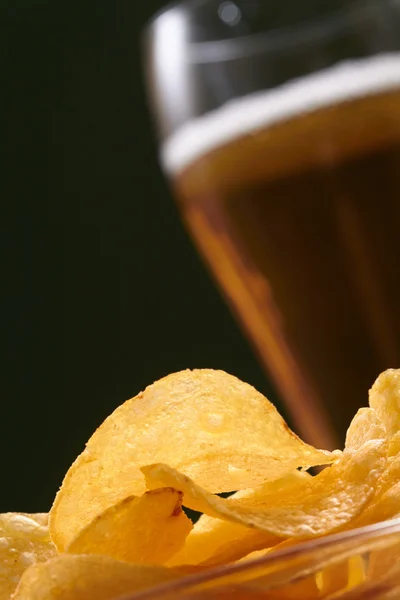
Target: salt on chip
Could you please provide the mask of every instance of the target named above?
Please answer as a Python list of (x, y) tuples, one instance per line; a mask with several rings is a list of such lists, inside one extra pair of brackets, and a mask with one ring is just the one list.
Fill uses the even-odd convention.
[(26, 514), (13, 513), (0, 514), (0, 600), (8, 600), (11, 594), (15, 589), (24, 571), (32, 564), (49, 559), (56, 554), (56, 550), (50, 539), (47, 526), (41, 524)]
[(182, 491), (184, 495), (183, 504), (192, 509), (219, 518), (269, 532), (277, 537), (305, 539), (326, 534), (348, 525), (356, 519), (373, 496), (375, 486), (385, 467), (388, 445), (386, 439), (375, 439), (376, 429), (372, 429), (370, 434), (373, 439), (368, 439), (368, 433), (359, 436), (355, 433), (359, 422), (364, 424), (364, 415), (357, 414), (351, 425), (348, 445), (338, 461), (314, 477), (299, 484), (286, 495), (279, 491), (266, 496), (262, 504), (252, 507), (243, 502), (234, 504), (230, 500), (216, 496), (201, 487), (187, 476), (164, 464), (150, 465), (142, 468), (149, 488), (153, 489), (165, 486), (170, 486)]
[(205, 369), (179, 372), (168, 376), (150, 386), (144, 391), (115, 410), (94, 433), (83, 452), (69, 469), (50, 513), (50, 532), (57, 547), (61, 552), (81, 530), (103, 511), (129, 495), (141, 495), (145, 490), (144, 480), (139, 470), (142, 465), (159, 462), (166, 463), (192, 477), (201, 485), (215, 493), (235, 491), (256, 486), (268, 480), (275, 480), (299, 467), (326, 464), (335, 460), (331, 453), (313, 448), (302, 441), (289, 429), (272, 404), (251, 386), (224, 372)]
[(131, 496), (107, 509), (82, 530), (66, 549), (73, 554), (102, 554), (123, 561), (139, 564), (162, 564), (181, 549), (187, 536), (194, 525), (182, 510), (182, 493), (170, 488), (165, 488), (148, 492), (140, 497)]
[(133, 565), (104, 556), (96, 555), (82, 555), (62, 554), (44, 563), (39, 563), (31, 566), (24, 574), (11, 600), (114, 600), (119, 597), (139, 591), (181, 577), (180, 571), (158, 566)]
[[(167, 564), (170, 565), (191, 564), (217, 565), (235, 561), (252, 552), (272, 547), (282, 540), (267, 532), (257, 531), (240, 524), (226, 521), (203, 514), (195, 524), (186, 540), (182, 550), (173, 557)], [(233, 505), (237, 502), (248, 502), (252, 505), (263, 502), (266, 495), (283, 490), (288, 494), (291, 487), (312, 477), (307, 472), (294, 471), (294, 472), (278, 480), (264, 484), (258, 487), (240, 491), (230, 497), (230, 501)]]
[(383, 422), (386, 428), (388, 436), (391, 437), (396, 434), (400, 429), (400, 369), (389, 369), (382, 373), (376, 380), (369, 393), (369, 404), (376, 411)]

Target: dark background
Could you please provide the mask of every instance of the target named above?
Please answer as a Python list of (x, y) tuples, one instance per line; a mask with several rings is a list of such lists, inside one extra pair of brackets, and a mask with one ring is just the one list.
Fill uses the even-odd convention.
[(223, 368), (250, 382), (275, 399), (262, 372), (196, 254), (182, 226), (157, 163), (157, 155), (143, 89), (138, 36), (148, 17), (164, 4), (156, 0), (5, 0), (0, 9), (1, 137), (1, 236), (3, 247), (1, 310), (2, 384), (0, 427), (0, 510), (47, 511), (66, 470), (95, 428), (117, 405), (163, 375), (187, 367)]

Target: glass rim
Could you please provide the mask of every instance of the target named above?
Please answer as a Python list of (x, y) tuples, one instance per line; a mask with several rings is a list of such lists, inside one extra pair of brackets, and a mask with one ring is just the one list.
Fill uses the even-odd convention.
[(166, 14), (172, 12), (177, 9), (184, 6), (195, 6), (208, 1), (209, 0), (169, 0), (166, 5), (157, 10), (145, 23), (143, 30), (144, 33), (152, 29), (153, 25), (161, 18)]
[[(209, 40), (190, 44), (192, 51), (188, 60), (193, 63), (202, 63), (217, 62), (237, 59), (245, 54), (268, 50), (273, 52), (283, 50), (287, 45), (296, 46), (306, 43), (314, 43), (336, 38), (344, 34), (348, 28), (354, 26), (355, 20), (366, 18), (370, 11), (384, 4), (398, 8), (398, 0), (352, 0), (347, 6), (320, 11), (312, 17), (299, 18), (298, 22), (284, 27), (273, 27), (269, 30), (222, 39)], [(188, 9), (195, 8), (207, 3), (210, 0), (172, 0), (154, 14), (144, 25), (141, 37), (144, 42), (158, 24), (167, 14), (171, 14), (180, 9)]]
[[(393, 545), (400, 542), (400, 517), (385, 521), (328, 535), (320, 538), (307, 540), (286, 548), (269, 553), (261, 557), (250, 559), (245, 562), (225, 564), (210, 568), (201, 572), (184, 575), (180, 578), (118, 598), (121, 600), (155, 600), (165, 594), (169, 594), (188, 591), (195, 585), (206, 584), (223, 577), (234, 575), (262, 567), (271, 566), (285, 559), (305, 558), (317, 550), (333, 551), (326, 559), (327, 563), (332, 562), (332, 557), (337, 556), (334, 552), (336, 546), (342, 545), (338, 560), (344, 560), (357, 553), (365, 553), (375, 541), (393, 539)], [(327, 565), (316, 563), (315, 572)], [(354, 544), (360, 544), (361, 549)], [(309, 575), (315, 571), (311, 569)]]

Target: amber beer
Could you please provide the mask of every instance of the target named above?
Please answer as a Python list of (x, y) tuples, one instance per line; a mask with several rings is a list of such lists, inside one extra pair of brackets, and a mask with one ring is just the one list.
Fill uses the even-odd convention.
[(176, 132), (163, 146), (163, 160), (174, 181), (184, 218), (234, 311), (276, 383), (300, 433), (319, 446), (334, 445), (343, 437), (356, 408), (366, 404), (368, 388), (383, 369), (400, 366), (400, 56), (390, 55), (338, 66), (331, 70), (306, 77), (275, 90), (239, 99), (189, 124)]

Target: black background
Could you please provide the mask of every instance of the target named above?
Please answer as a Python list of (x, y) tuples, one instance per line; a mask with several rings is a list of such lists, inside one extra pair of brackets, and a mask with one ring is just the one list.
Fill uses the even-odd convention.
[(228, 370), (275, 398), (264, 375), (195, 252), (181, 224), (159, 167), (142, 81), (139, 35), (148, 17), (162, 6), (162, 1), (122, 0), (6, 0), (0, 9), (1, 125), (1, 233), (3, 252), (1, 308), (2, 384), (0, 423), (0, 510), (47, 510), (68, 466), (80, 451), (93, 430), (119, 404), (162, 375), (188, 367), (210, 367)]

